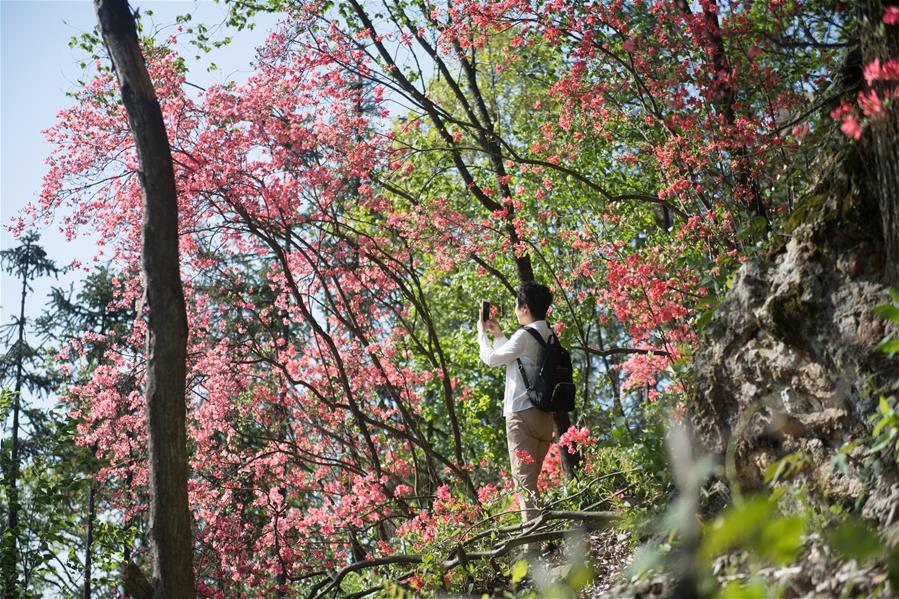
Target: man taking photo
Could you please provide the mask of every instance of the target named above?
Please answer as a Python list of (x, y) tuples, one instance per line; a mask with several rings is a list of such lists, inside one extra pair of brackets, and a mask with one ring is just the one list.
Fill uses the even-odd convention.
[[(528, 397), (528, 391), (517, 362), (520, 361), (529, 381), (534, 381), (542, 350), (541, 344), (524, 327), (535, 330), (545, 342), (552, 332), (545, 319), (552, 300), (552, 294), (547, 286), (531, 281), (521, 284), (516, 294), (515, 314), (521, 327), (507, 339), (497, 321), (482, 309), (477, 325), (480, 359), (490, 367), (506, 365), (505, 387), (503, 404), (511, 471), (519, 496), (523, 524), (539, 515), (539, 495), (537, 480), (553, 436), (554, 424), (553, 414), (534, 406)], [(525, 545), (525, 552), (535, 551), (536, 547)]]

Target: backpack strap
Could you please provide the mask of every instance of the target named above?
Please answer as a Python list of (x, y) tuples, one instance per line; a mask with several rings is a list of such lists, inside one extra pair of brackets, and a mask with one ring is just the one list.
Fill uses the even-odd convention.
[(520, 374), (523, 380), (526, 389), (529, 393), (531, 390), (531, 385), (526, 374), (523, 364), (519, 358), (516, 360)]
[[(532, 335), (539, 343), (541, 347), (545, 348), (548, 342), (544, 340), (539, 332), (529, 327), (524, 327), (522, 328)], [(554, 334), (551, 329), (550, 338)]]

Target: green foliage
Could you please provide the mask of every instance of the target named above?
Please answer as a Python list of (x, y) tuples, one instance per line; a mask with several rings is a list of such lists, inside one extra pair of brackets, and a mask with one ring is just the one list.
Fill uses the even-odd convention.
[[(238, 30), (249, 29), (255, 29), (255, 23), (252, 18), (259, 13), (277, 13), (284, 12), (289, 6), (289, 2), (282, 0), (260, 0), (252, 2), (237, 1), (231, 0), (216, 0), (216, 2), (223, 2), (228, 4), (229, 14), (227, 24), (232, 27)], [(328, 9), (333, 2), (321, 2), (323, 12)]]
[(878, 452), (885, 449), (890, 449), (890, 454), (895, 461), (899, 462), (899, 411), (885, 398), (881, 395), (878, 405), (878, 412), (870, 418), (875, 424), (872, 434), (875, 439), (871, 448), (871, 452)]
[(528, 562), (522, 559), (516, 561), (511, 570), (511, 581), (512, 585), (517, 585), (522, 581), (527, 574), (528, 570)]
[(739, 505), (732, 506), (716, 519), (705, 530), (699, 556), (709, 561), (722, 554), (737, 549), (747, 549), (754, 555), (776, 564), (790, 563), (796, 557), (805, 528), (805, 521), (801, 517), (783, 516), (777, 513), (776, 502), (772, 497), (764, 495), (752, 498)]
[[(899, 288), (891, 288), (888, 291), (893, 303), (886, 303), (875, 307), (873, 311), (877, 314), (889, 320), (899, 328)], [(899, 336), (894, 332), (888, 334), (875, 348), (890, 355), (894, 355), (899, 352)]]
[[(894, 464), (899, 464), (899, 410), (896, 405), (896, 398), (882, 395), (879, 398), (877, 412), (871, 416), (873, 443), (870, 448), (871, 452), (875, 453), (887, 450)], [(872, 311), (890, 321), (895, 327), (899, 329), (899, 288), (890, 288), (889, 292), (892, 302), (876, 306)], [(899, 351), (899, 336), (894, 332), (889, 332), (875, 348), (891, 356), (895, 356)], [(899, 390), (899, 380), (896, 380), (886, 392)]]
[(770, 587), (760, 580), (754, 580), (745, 584), (738, 581), (731, 581), (721, 589), (714, 595), (715, 599), (772, 599), (772, 595), (770, 592)]
[(385, 588), (382, 596), (388, 599), (414, 599), (415, 594), (394, 581), (388, 581), (390, 580), (384, 582), (383, 587)]
[(5, 421), (12, 407), (17, 394), (9, 388), (3, 387), (0, 391), (0, 421)]
[(803, 453), (798, 451), (787, 455), (767, 466), (764, 475), (765, 484), (773, 485), (783, 480), (788, 480), (806, 468), (810, 462), (809, 457)]
[(828, 541), (831, 547), (841, 555), (848, 559), (855, 559), (863, 563), (883, 552), (883, 544), (879, 537), (875, 528), (870, 523), (857, 519), (851, 518), (832, 529), (828, 536)]
[(583, 509), (600, 504), (619, 511), (623, 517), (622, 525), (626, 527), (637, 526), (643, 521), (656, 515), (665, 504), (671, 489), (671, 481), (666, 462), (664, 442), (664, 431), (657, 413), (651, 410), (645, 415), (645, 428), (637, 435), (626, 428), (623, 417), (618, 419), (606, 438), (589, 447), (579, 447), (583, 459), (585, 472), (577, 477), (563, 480), (561, 484), (550, 489), (544, 494), (544, 502), (556, 509)]

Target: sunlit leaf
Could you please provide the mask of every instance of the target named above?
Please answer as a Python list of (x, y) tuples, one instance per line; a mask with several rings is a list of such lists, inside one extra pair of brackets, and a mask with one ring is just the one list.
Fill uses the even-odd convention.
[(595, 573), (592, 568), (585, 564), (579, 564), (572, 568), (567, 578), (567, 581), (572, 590), (577, 591), (585, 587), (591, 583), (595, 577)]
[(875, 530), (869, 523), (861, 520), (850, 520), (836, 527), (828, 536), (828, 542), (835, 551), (845, 557), (858, 560), (860, 562), (865, 562), (881, 553), (884, 547)]
[(891, 304), (884, 304), (873, 307), (872, 311), (881, 316), (890, 320), (895, 323), (899, 323), (899, 306)]
[(760, 581), (753, 581), (745, 585), (737, 581), (731, 581), (715, 595), (715, 599), (769, 599), (768, 588)]
[(707, 558), (712, 558), (736, 547), (744, 545), (756, 536), (766, 526), (775, 506), (765, 497), (759, 497), (750, 500), (740, 506), (735, 506), (729, 509), (717, 519), (707, 530), (701, 546), (701, 554)]
[(522, 581), (527, 574), (528, 570), (528, 564), (526, 560), (522, 559), (515, 562), (512, 569), (511, 578), (512, 584), (517, 584)]
[(800, 517), (782, 517), (774, 520), (765, 526), (754, 547), (757, 552), (775, 563), (784, 564), (794, 561), (801, 544), (802, 536), (805, 530), (805, 520)]

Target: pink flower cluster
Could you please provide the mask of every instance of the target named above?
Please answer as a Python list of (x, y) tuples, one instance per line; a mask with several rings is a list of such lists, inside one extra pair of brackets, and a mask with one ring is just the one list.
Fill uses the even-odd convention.
[(569, 454), (574, 454), (578, 448), (586, 448), (595, 445), (596, 441), (590, 434), (590, 430), (586, 427), (579, 428), (575, 426), (571, 426), (566, 432), (562, 434), (558, 441), (558, 445), (567, 448)]
[[(840, 121), (840, 130), (847, 136), (855, 140), (859, 140), (863, 133), (865, 124), (880, 118), (885, 115), (884, 106), (884, 100), (896, 101), (899, 97), (899, 59), (893, 58), (882, 62), (880, 58), (876, 58), (865, 65), (863, 73), (867, 88), (859, 91), (856, 98), (857, 102), (857, 108), (844, 99), (839, 106), (831, 112), (831, 117)], [(899, 8), (894, 12), (887, 12), (884, 16), (884, 22), (890, 24), (899, 24)]]
[(535, 458), (527, 451), (523, 449), (517, 449), (515, 453), (517, 459), (519, 463), (527, 465), (535, 462)]

